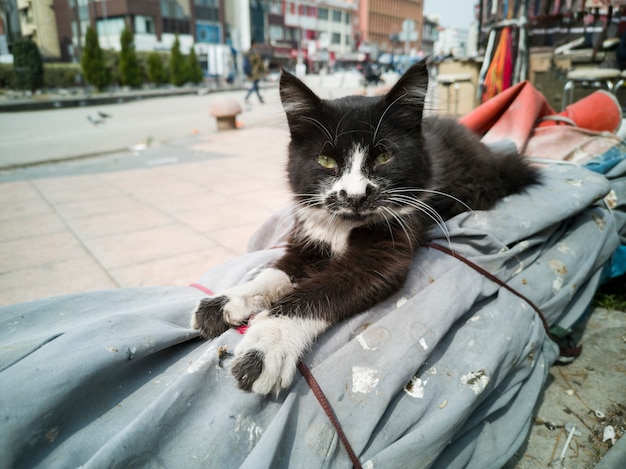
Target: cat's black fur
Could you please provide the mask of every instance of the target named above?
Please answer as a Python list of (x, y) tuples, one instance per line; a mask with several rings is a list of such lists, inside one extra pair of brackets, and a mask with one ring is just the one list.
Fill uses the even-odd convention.
[(419, 63), (410, 68), (385, 96), (379, 97), (352, 96), (334, 100), (322, 100), (293, 75), (283, 72), (280, 84), (280, 92), (290, 131), (288, 178), (295, 197), (294, 224), (284, 256), (250, 283), (235, 287), (218, 297), (202, 300), (193, 315), (194, 326), (207, 338), (215, 337), (231, 326), (245, 323), (253, 315), (248, 332), (236, 350), (232, 370), (241, 388), (265, 394), (285, 388), (291, 383), (298, 358), (325, 329), (367, 309), (399, 290), (404, 283), (416, 249), (426, 242), (430, 228), (463, 211), (489, 209), (499, 198), (522, 191), (539, 180), (537, 172), (518, 153), (494, 154), (474, 134), (451, 118), (422, 117), (428, 80), (426, 65)]

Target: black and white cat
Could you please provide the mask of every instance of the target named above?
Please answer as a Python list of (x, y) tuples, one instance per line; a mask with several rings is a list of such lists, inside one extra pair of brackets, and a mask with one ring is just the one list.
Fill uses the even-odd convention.
[(405, 281), (416, 249), (426, 242), (430, 228), (463, 211), (489, 209), (500, 197), (519, 192), (538, 181), (538, 173), (517, 153), (495, 154), (482, 144), (475, 135), (454, 120), (435, 117), (422, 117), (429, 73), (422, 62), (409, 69), (385, 96), (377, 97), (352, 96), (333, 100), (322, 100), (293, 75), (283, 72), (280, 82), (280, 94), (290, 131), (288, 179), (295, 198), (294, 225), (283, 257), (263, 270), (250, 282), (231, 288), (217, 297), (202, 299), (193, 314), (192, 323), (206, 338), (216, 337), (231, 327), (248, 323), (249, 329), (235, 350), (231, 370), (242, 389), (262, 394), (277, 393), (292, 383), (299, 359), (319, 335), (338, 322), (364, 311), (399, 290)]

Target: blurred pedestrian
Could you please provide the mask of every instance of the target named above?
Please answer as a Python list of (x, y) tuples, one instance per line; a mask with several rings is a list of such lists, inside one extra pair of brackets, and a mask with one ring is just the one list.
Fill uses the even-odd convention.
[(265, 67), (263, 59), (258, 49), (258, 45), (255, 40), (252, 40), (250, 49), (244, 59), (244, 71), (251, 83), (251, 87), (249, 88), (245, 98), (246, 105), (248, 104), (250, 95), (255, 91), (261, 104), (265, 102), (260, 94), (259, 85), (259, 80), (265, 76)]

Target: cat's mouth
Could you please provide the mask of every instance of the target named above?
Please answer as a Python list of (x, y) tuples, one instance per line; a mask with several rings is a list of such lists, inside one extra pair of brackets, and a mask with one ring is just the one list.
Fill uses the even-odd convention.
[(362, 223), (376, 221), (380, 219), (381, 215), (379, 211), (375, 209), (360, 210), (342, 209), (329, 210), (333, 215), (338, 216), (345, 220)]

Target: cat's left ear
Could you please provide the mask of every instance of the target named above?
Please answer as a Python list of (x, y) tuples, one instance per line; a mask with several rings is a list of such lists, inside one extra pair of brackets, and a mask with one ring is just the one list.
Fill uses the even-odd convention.
[(285, 111), (290, 128), (292, 132), (300, 125), (307, 124), (300, 118), (306, 116), (310, 117), (318, 115), (321, 107), (321, 101), (319, 97), (299, 79), (283, 69), (280, 80), (280, 95), (283, 107)]
[(425, 61), (420, 61), (411, 66), (400, 78), (387, 94), (386, 99), (388, 105), (394, 104), (405, 105), (422, 112), (427, 91), (429, 75), (426, 63)]

